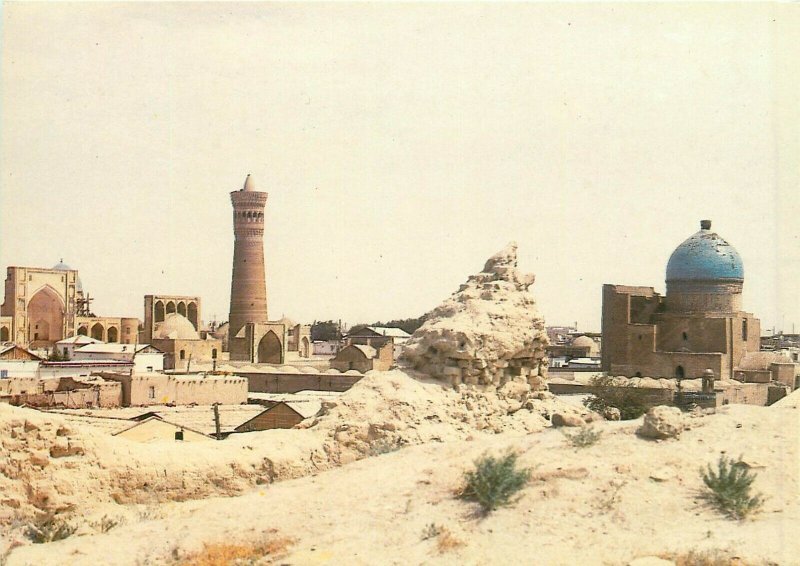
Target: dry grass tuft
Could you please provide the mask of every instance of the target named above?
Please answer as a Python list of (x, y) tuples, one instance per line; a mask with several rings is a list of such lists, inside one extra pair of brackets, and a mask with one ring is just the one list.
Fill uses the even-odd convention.
[(437, 538), (437, 551), (441, 554), (453, 551), (465, 545), (465, 542), (453, 535), (451, 531), (445, 527), (440, 527), (440, 529)]
[(202, 550), (185, 556), (176, 562), (176, 566), (224, 566), (260, 564), (267, 564), (285, 555), (289, 547), (293, 544), (294, 540), (287, 537), (278, 537), (274, 538), (268, 538), (260, 542), (251, 544), (244, 543), (240, 544), (224, 543), (205, 544)]
[(705, 551), (691, 551), (681, 554), (673, 554), (661, 555), (662, 558), (670, 560), (674, 562), (676, 566), (757, 566), (753, 563), (747, 562), (738, 557), (734, 556), (727, 552), (718, 549)]

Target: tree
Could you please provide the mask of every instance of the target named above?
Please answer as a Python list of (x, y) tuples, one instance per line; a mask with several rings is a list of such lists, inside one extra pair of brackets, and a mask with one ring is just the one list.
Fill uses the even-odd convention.
[(341, 339), (339, 325), (337, 322), (330, 320), (326, 321), (316, 321), (312, 324), (311, 331), (311, 335), (312, 341), (335, 341)]

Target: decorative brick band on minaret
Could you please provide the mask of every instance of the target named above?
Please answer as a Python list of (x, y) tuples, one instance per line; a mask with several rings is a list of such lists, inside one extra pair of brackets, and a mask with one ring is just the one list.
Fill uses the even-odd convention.
[(242, 189), (230, 193), (233, 210), (233, 221), (235, 241), (232, 272), (230, 310), (229, 315), (229, 339), (232, 343), (239, 330), (247, 323), (266, 323), (268, 318), (263, 240), (264, 224), (264, 212), (268, 193), (256, 191), (249, 173)]

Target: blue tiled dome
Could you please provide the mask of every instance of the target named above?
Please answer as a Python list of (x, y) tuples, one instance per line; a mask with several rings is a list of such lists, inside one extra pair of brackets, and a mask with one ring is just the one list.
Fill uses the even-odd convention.
[(666, 272), (666, 281), (708, 280), (743, 281), (744, 277), (743, 263), (737, 251), (727, 242), (717, 234), (711, 231), (711, 221), (702, 221), (700, 230), (677, 247), (670, 257)]
[[(62, 271), (72, 270), (72, 268), (68, 265), (63, 262), (63, 258), (51, 269), (58, 270), (64, 270)], [(76, 278), (76, 291), (83, 292), (82, 283), (78, 275)]]

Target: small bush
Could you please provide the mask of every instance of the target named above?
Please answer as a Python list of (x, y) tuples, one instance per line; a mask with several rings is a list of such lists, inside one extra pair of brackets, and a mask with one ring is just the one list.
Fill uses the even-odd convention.
[(612, 376), (598, 376), (590, 379), (590, 386), (595, 387), (595, 392), (589, 397), (583, 401), (584, 406), (603, 415), (608, 408), (615, 408), (620, 410), (620, 420), (631, 420), (636, 419), (646, 413), (649, 408), (648, 404), (644, 401), (640, 390), (631, 384), (623, 385), (615, 385)]
[(104, 515), (98, 522), (92, 523), (92, 527), (94, 528), (102, 533), (106, 533), (115, 528), (125, 523), (125, 519), (122, 517), (115, 518)]
[(749, 566), (753, 563), (746, 562), (726, 551), (718, 550), (696, 551), (692, 550), (687, 553), (677, 554), (667, 554), (660, 557), (672, 561), (677, 566)]
[(512, 451), (499, 458), (484, 456), (475, 461), (475, 469), (465, 473), (465, 485), (460, 494), (461, 498), (478, 502), (485, 514), (509, 503), (512, 496), (526, 485), (530, 478), (530, 469), (517, 469), (516, 464), (518, 455)]
[(430, 523), (424, 528), (422, 535), (422, 540), (428, 540), (437, 537), (442, 533), (443, 527), (440, 526), (434, 523)]
[(229, 543), (205, 544), (202, 550), (188, 555), (173, 562), (178, 566), (223, 566), (240, 565), (261, 564), (265, 558), (278, 558), (285, 554), (294, 541), (290, 538), (281, 537), (277, 538), (270, 538), (256, 544), (237, 544)]
[(26, 531), (27, 536), (34, 544), (42, 544), (65, 539), (71, 536), (77, 530), (77, 526), (71, 524), (63, 518), (49, 515), (40, 518), (34, 523), (27, 526)]
[(442, 529), (437, 536), (437, 551), (441, 554), (451, 551), (463, 546), (464, 546), (465, 542), (453, 535), (451, 531), (445, 527), (442, 527)]
[(570, 433), (563, 429), (562, 432), (572, 446), (576, 448), (583, 448), (591, 446), (597, 443), (601, 437), (602, 433), (593, 429), (591, 426), (584, 426), (576, 433)]
[(701, 471), (703, 481), (709, 491), (704, 496), (721, 511), (736, 520), (741, 520), (759, 509), (763, 503), (763, 497), (759, 494), (751, 494), (751, 487), (757, 476), (751, 473), (741, 459), (734, 460), (722, 454), (719, 459), (716, 472), (709, 463), (706, 471)]
[(400, 444), (391, 442), (385, 439), (381, 439), (372, 444), (370, 447), (368, 454), (371, 457), (389, 453), (399, 450), (402, 446)]

